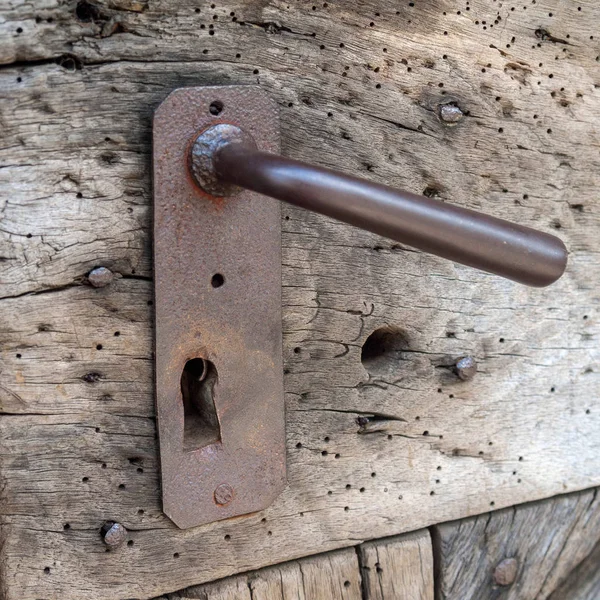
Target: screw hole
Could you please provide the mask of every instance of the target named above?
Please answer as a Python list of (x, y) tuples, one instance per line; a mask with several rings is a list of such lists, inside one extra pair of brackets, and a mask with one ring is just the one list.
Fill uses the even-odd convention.
[(209, 111), (211, 115), (216, 116), (220, 114), (223, 110), (224, 106), (222, 102), (217, 100), (212, 102), (209, 107)]
[(218, 273), (214, 275), (213, 274), (211, 281), (212, 286), (213, 288), (217, 288), (221, 287), (224, 283), (225, 279), (223, 275), (219, 273)]
[(380, 376), (396, 373), (403, 361), (407, 360), (406, 350), (410, 347), (405, 333), (395, 327), (390, 326), (386, 326), (376, 330), (370, 334), (364, 343), (361, 352), (361, 362), (366, 371), (372, 375)]

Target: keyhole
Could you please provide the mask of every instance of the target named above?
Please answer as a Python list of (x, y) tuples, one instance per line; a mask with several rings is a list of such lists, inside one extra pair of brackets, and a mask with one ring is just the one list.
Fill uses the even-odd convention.
[(215, 388), (218, 383), (218, 377), (216, 367), (211, 361), (201, 358), (195, 358), (186, 362), (181, 378), (181, 390), (184, 409), (184, 437), (183, 441), (184, 451), (192, 451), (220, 441), (221, 437), (219, 423), (214, 401)]

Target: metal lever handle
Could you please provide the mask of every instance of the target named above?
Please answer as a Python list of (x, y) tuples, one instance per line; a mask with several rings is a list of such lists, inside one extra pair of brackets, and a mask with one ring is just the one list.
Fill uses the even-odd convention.
[(484, 214), (316, 166), (259, 151), (251, 137), (233, 125), (219, 124), (205, 131), (197, 139), (192, 147), (191, 167), (198, 183), (209, 193), (219, 196), (230, 195), (239, 186), (325, 215), (444, 258), (535, 287), (544, 287), (556, 281), (565, 271), (567, 259), (567, 251), (562, 241), (555, 236)]

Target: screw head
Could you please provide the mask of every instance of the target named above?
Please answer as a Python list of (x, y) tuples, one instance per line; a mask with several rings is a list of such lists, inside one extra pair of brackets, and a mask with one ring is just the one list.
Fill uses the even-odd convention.
[(224, 506), (231, 502), (234, 496), (234, 491), (232, 487), (228, 484), (225, 483), (218, 485), (214, 492), (214, 499), (217, 504)]
[(451, 103), (446, 103), (438, 106), (438, 115), (441, 121), (448, 125), (455, 125), (460, 122), (464, 117), (464, 113), (457, 104)]
[(493, 577), (496, 584), (502, 586), (506, 586), (510, 585), (515, 581), (518, 569), (518, 561), (514, 558), (506, 558), (499, 563), (494, 570)]
[(119, 523), (108, 521), (101, 527), (101, 534), (106, 545), (113, 548), (120, 546), (127, 538), (127, 531), (125, 527)]
[(477, 364), (474, 358), (470, 356), (466, 356), (459, 359), (455, 364), (455, 371), (457, 375), (461, 380), (466, 381), (472, 379), (475, 375), (477, 371)]
[(87, 277), (88, 281), (93, 287), (98, 288), (104, 287), (110, 284), (114, 278), (114, 274), (110, 270), (105, 267), (97, 267), (90, 272)]

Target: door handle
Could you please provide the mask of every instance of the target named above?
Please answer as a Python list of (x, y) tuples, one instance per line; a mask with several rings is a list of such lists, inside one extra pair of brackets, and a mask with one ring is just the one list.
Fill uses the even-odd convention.
[(555, 236), (485, 214), (327, 169), (259, 150), (251, 136), (237, 126), (221, 123), (208, 128), (197, 137), (191, 148), (190, 166), (196, 181), (203, 190), (214, 196), (228, 196), (243, 188), (328, 216), (435, 255), (534, 287), (544, 287), (556, 281), (566, 271), (567, 251), (563, 242)]
[(256, 512), (269, 506), (286, 485), (286, 453), (282, 345), (281, 200), (317, 212), (454, 261), (535, 286), (549, 285), (565, 271), (567, 251), (557, 237), (462, 208), (279, 156), (278, 106), (259, 87), (247, 86), (181, 88), (172, 92), (155, 112), (153, 133), (156, 402), (160, 442), (163, 510), (178, 526), (184, 528)]

